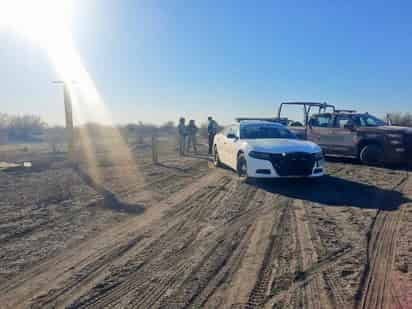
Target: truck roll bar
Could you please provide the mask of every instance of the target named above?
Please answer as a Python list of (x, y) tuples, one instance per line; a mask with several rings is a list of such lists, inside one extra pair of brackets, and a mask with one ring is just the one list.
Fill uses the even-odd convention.
[(327, 103), (325, 102), (282, 102), (279, 107), (278, 112), (278, 118), (280, 118), (281, 112), (284, 105), (296, 105), (303, 106), (305, 115), (305, 119), (310, 112), (310, 111), (313, 107), (317, 107), (319, 113), (323, 112), (327, 112), (326, 111), (327, 108), (331, 108), (333, 113), (334, 111), (335, 113), (335, 106)]
[(282, 102), (279, 107), (278, 112), (278, 118), (281, 118), (281, 112), (284, 105), (296, 105), (301, 106), (303, 107), (304, 117), (304, 121), (305, 127), (307, 124), (309, 115), (313, 107), (318, 108), (318, 113), (325, 112), (328, 108), (332, 109), (332, 112), (335, 112), (335, 106), (327, 103), (325, 102)]

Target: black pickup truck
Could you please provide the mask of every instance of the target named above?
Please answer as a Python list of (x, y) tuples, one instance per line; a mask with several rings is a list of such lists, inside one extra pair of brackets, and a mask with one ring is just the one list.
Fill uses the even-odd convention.
[[(337, 156), (359, 158), (364, 164), (403, 163), (410, 164), (412, 161), (412, 128), (388, 125), (383, 121), (376, 117), (368, 113), (358, 113), (352, 110), (338, 110), (332, 105), (324, 103), (308, 102), (285, 102), (280, 105), (278, 112), (278, 118), (280, 121), (289, 125), (289, 129), (293, 132), (300, 138), (309, 140), (320, 145), (327, 156)], [(303, 123), (291, 121), (281, 117), (282, 110), (285, 105), (302, 105), (304, 113), (304, 119)], [(310, 113), (315, 109), (318, 109), (314, 113)]]

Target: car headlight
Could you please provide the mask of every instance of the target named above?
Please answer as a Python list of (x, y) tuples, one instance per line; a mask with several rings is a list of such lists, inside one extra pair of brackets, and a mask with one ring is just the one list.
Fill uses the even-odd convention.
[(271, 155), (268, 153), (259, 152), (255, 151), (251, 151), (250, 153), (249, 151), (249, 156), (256, 159), (269, 160), (270, 160)]
[(322, 160), (324, 159), (324, 155), (323, 152), (319, 152), (314, 154), (315, 160)]

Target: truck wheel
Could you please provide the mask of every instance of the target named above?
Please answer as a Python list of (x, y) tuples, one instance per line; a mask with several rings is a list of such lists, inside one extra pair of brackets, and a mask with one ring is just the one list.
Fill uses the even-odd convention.
[(365, 146), (361, 149), (360, 155), (360, 159), (362, 163), (372, 165), (379, 165), (383, 163), (383, 160), (384, 152), (382, 147), (378, 145), (374, 144), (370, 144)]
[(237, 162), (237, 172), (240, 179), (244, 181), (247, 181), (248, 177), (247, 170), (247, 162), (245, 157), (244, 154), (239, 154)]
[(216, 168), (217, 167), (221, 167), (222, 164), (221, 163), (219, 155), (217, 148), (217, 146), (215, 146), (214, 149), (214, 158), (213, 162)]

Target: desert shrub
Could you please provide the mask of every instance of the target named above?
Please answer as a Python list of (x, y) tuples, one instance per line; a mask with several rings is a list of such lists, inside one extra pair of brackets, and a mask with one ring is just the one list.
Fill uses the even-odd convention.
[(0, 130), (3, 130), (8, 129), (10, 122), (10, 116), (4, 113), (0, 113)]
[(65, 129), (65, 128), (61, 126), (53, 126), (55, 127), (50, 127), (45, 130), (45, 136), (46, 140), (50, 147), (53, 153), (57, 153), (59, 145), (61, 145), (65, 143), (66, 136)]
[(161, 133), (162, 134), (176, 134), (177, 128), (174, 123), (173, 121), (169, 121), (160, 126), (159, 130)]

